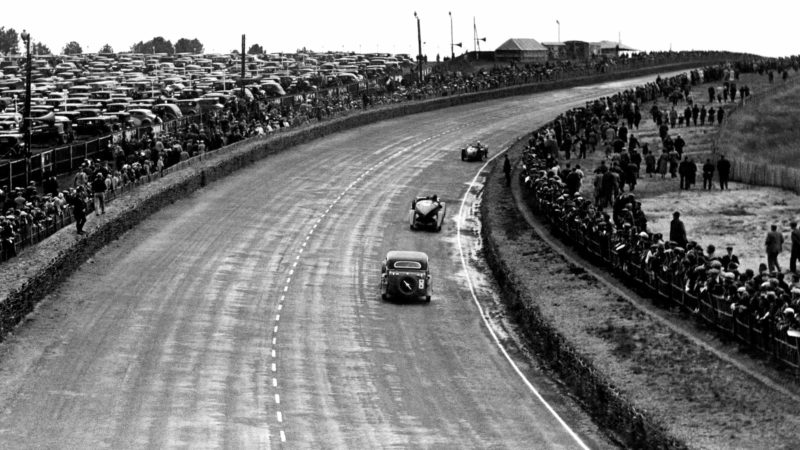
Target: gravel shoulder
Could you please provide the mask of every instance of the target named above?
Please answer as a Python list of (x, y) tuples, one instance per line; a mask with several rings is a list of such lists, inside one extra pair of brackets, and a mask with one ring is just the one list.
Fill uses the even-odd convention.
[[(495, 165), (492, 178), (484, 192), (487, 213), (482, 219), (488, 222), (500, 256), (512, 269), (533, 305), (556, 328), (572, 348), (607, 378), (620, 394), (678, 439), (695, 448), (797, 448), (800, 444), (796, 394), (771, 389), (736, 366), (721, 359), (703, 346), (635, 306), (630, 299), (611, 289), (581, 267), (572, 264), (547, 244), (525, 221), (517, 207), (509, 189), (503, 186), (500, 165)], [(513, 161), (520, 153), (511, 152)]]

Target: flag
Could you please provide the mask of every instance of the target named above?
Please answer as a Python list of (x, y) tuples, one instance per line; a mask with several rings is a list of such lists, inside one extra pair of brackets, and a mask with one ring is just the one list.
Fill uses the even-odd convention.
[(559, 24), (560, 26), (560, 24), (559, 20), (556, 20), (557, 24)]

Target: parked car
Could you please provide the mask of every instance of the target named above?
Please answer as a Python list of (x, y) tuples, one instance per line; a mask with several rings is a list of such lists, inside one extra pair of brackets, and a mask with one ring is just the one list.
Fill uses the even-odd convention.
[(130, 113), (130, 117), (133, 122), (134, 126), (138, 127), (143, 126), (151, 126), (161, 121), (150, 109), (132, 109), (128, 111)]
[(114, 116), (97, 116), (77, 119), (77, 122), (75, 127), (77, 134), (86, 135), (100, 135), (109, 134), (119, 127), (118, 117)]
[(389, 251), (382, 264), (381, 273), (380, 290), (382, 299), (397, 298), (408, 300), (423, 298), (425, 302), (430, 302), (432, 291), (432, 283), (429, 265), (428, 257), (425, 253), (416, 251)]
[(436, 231), (440, 231), (446, 214), (446, 204), (438, 199), (437, 195), (422, 197), (416, 197), (411, 203), (411, 209), (409, 213), (409, 219), (410, 229), (414, 230), (420, 228), (434, 229)]
[(179, 106), (173, 103), (164, 103), (158, 104), (152, 106), (151, 110), (164, 121), (177, 119), (183, 117), (183, 114)]

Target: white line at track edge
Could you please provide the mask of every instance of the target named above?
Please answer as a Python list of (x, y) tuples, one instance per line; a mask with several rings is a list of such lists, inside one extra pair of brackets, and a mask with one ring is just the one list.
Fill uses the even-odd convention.
[[(457, 226), (457, 240), (459, 251), (461, 261), (473, 301), (478, 309), (484, 324), (501, 352), (517, 374), (529, 389), (535, 396), (556, 419), (566, 431), (581, 448), (588, 450), (590, 449), (559, 415), (545, 399), (527, 378), (512, 359), (494, 331), (489, 322), (487, 316), (476, 295), (474, 285), (469, 273), (463, 247), (461, 235), (462, 227), (460, 219)], [(479, 176), (493, 160), (505, 153), (509, 149), (505, 149), (486, 161), (483, 165), (477, 172), (471, 181), (462, 199), (459, 212), (459, 217), (463, 217), (463, 213), (467, 198), (475, 185)]]

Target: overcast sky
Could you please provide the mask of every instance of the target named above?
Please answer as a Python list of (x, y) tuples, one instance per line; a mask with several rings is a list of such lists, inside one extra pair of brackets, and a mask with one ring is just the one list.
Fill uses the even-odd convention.
[(258, 42), (269, 52), (292, 52), (303, 46), (316, 51), (339, 50), (417, 54), (415, 10), (421, 19), (423, 51), (431, 59), (450, 54), (450, 20), (447, 12), (452, 12), (454, 41), (471, 50), (473, 46), (473, 16), (476, 20), (479, 37), (487, 37), (482, 49), (493, 50), (509, 38), (532, 38), (541, 41), (557, 41), (559, 20), (561, 40), (616, 41), (620, 35), (624, 44), (644, 51), (706, 49), (740, 51), (770, 56), (785, 56), (799, 53), (796, 25), (800, 4), (795, 2), (768, 0), (755, 3), (723, 2), (704, 0), (630, 1), (566, 0), (545, 2), (500, 0), (418, 1), (370, 1), (338, 0), (262, 1), (228, 0), (218, 1), (138, 0), (126, 2), (102, 0), (50, 0), (18, 1), (2, 0), (0, 26), (27, 29), (35, 41), (41, 41), (58, 54), (70, 40), (78, 41), (86, 52), (96, 52), (106, 42), (117, 51), (129, 50), (133, 43), (161, 36), (174, 42), (181, 37), (198, 38), (209, 52), (227, 52), (240, 46), (241, 34), (247, 34), (247, 46)]

